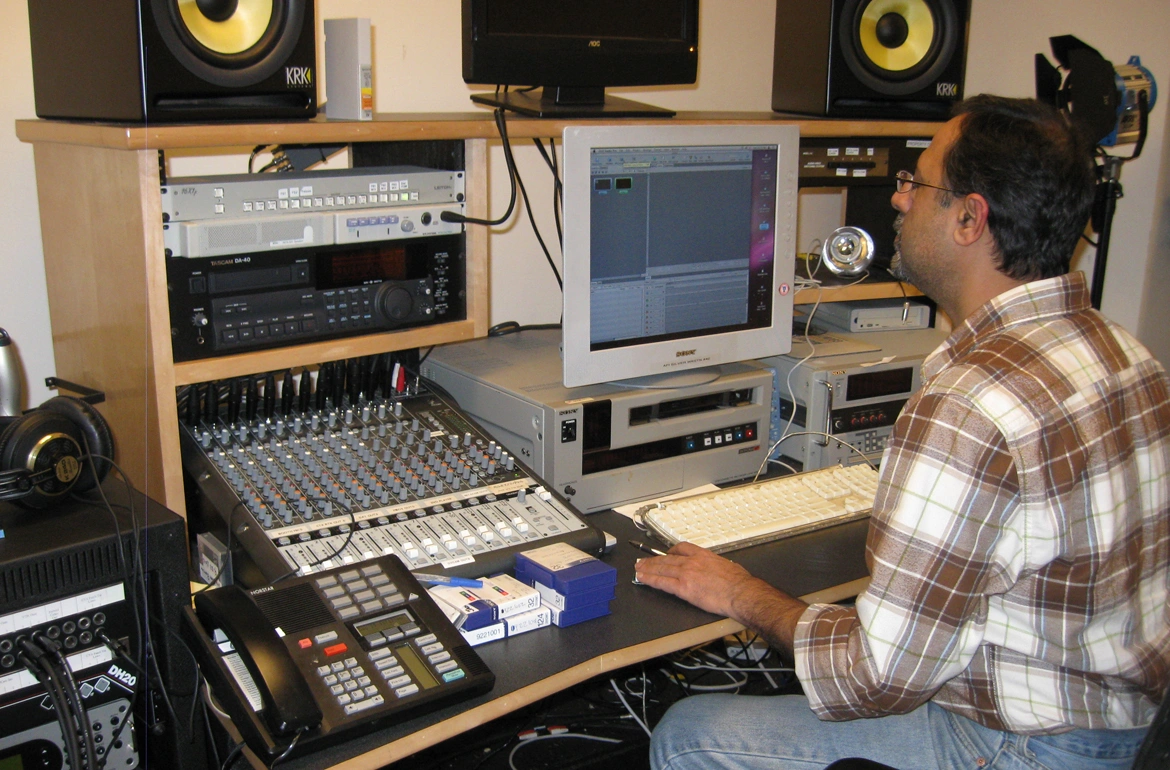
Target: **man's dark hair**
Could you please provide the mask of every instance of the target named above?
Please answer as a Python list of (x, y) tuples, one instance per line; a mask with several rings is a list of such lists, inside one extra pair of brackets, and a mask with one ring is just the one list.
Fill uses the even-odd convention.
[(1000, 97), (982, 94), (957, 104), (954, 113), (963, 117), (959, 135), (944, 159), (945, 184), (958, 194), (979, 193), (989, 202), (989, 227), (998, 250), (999, 270), (1015, 280), (1034, 280), (1067, 274), (1072, 255), (1087, 222), (1094, 197), (1095, 174), (1090, 150), (1060, 111), (1035, 100)]

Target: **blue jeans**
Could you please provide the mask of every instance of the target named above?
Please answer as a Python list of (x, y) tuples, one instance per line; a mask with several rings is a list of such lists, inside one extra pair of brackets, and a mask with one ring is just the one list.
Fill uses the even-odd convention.
[(768, 697), (712, 694), (687, 697), (673, 706), (653, 732), (650, 761), (654, 770), (677, 770), (723, 768), (820, 770), (834, 761), (852, 756), (869, 759), (903, 770), (952, 770), (957, 767), (978, 770), (1093, 770), (1130, 768), (1147, 730), (1076, 730), (1058, 735), (1026, 736), (992, 730), (930, 703), (908, 714), (840, 722), (822, 722), (811, 711), (804, 695)]

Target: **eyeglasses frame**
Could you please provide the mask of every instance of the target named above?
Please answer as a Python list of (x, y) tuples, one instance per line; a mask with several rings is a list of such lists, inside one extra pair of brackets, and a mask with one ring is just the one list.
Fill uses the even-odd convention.
[[(917, 187), (925, 187), (938, 190), (949, 193), (953, 195), (959, 195), (958, 192), (952, 189), (921, 182), (915, 180), (913, 173), (902, 169), (895, 174), (895, 188), (897, 193), (902, 194), (906, 194), (911, 192)], [(902, 189), (904, 185), (908, 185), (906, 189)]]

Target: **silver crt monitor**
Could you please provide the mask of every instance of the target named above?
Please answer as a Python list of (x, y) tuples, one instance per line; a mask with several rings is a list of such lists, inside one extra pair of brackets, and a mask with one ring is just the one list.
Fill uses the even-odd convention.
[(794, 269), (799, 135), (796, 126), (654, 126), (574, 126), (564, 131), (564, 248), (563, 385), (573, 387), (624, 380), (640, 386), (669, 387), (703, 382), (719, 375), (718, 365), (787, 353), (790, 349)]

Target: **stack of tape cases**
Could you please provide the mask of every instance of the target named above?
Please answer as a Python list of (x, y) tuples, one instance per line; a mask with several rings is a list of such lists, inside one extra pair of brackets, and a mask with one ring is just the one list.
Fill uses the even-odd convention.
[(617, 572), (615, 568), (569, 545), (555, 544), (516, 554), (515, 574), (518, 580), (535, 588), (541, 597), (542, 605), (550, 610), (552, 624), (563, 627), (610, 614), (610, 603), (615, 596)]
[(480, 579), (481, 587), (474, 588), (444, 585), (431, 587), (429, 591), (469, 643), (473, 646), (548, 626), (551, 622), (551, 611), (542, 605), (541, 596), (530, 585), (505, 574)]

